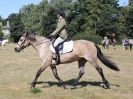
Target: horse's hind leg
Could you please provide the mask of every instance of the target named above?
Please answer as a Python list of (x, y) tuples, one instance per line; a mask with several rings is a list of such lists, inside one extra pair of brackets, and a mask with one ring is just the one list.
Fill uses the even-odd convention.
[(96, 62), (92, 63), (92, 64), (98, 72), (102, 78), (104, 84), (105, 84), (104, 88), (110, 88), (110, 86), (103, 73), (103, 71), (101, 67), (99, 66), (97, 62)]
[(61, 80), (58, 75), (56, 66), (52, 66), (54, 65), (50, 66), (56, 79), (60, 82), (64, 89), (66, 88), (66, 86), (64, 82), (64, 81)]
[(88, 61), (84, 59), (79, 59), (81, 60), (78, 60), (79, 74), (75, 82), (74, 81), (74, 86), (76, 86), (79, 80), (80, 80), (84, 73), (84, 69), (85, 63)]
[(105, 44), (102, 44), (102, 48), (105, 49)]
[(132, 49), (132, 44), (130, 44), (130, 52)]

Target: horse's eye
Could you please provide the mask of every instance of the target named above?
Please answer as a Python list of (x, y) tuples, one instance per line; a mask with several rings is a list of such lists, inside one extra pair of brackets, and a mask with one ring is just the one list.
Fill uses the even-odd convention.
[(23, 40), (24, 39), (20, 39), (21, 43)]

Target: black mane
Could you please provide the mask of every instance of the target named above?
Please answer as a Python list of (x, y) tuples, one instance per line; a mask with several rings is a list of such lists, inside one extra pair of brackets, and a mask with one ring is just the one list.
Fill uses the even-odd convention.
[(32, 32), (27, 32), (26, 35), (27, 38), (32, 41), (36, 41), (35, 35), (37, 34)]

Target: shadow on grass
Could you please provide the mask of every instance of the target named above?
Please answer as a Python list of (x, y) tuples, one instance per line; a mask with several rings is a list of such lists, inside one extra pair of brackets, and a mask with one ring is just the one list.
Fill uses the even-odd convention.
[[(81, 81), (80, 83), (79, 81), (76, 88), (71, 88), (71, 89), (75, 89), (84, 87), (89, 86), (93, 86), (104, 87), (100, 84), (103, 84), (103, 82), (89, 81)], [(40, 82), (37, 82), (37, 84), (44, 84), (43, 88), (55, 86), (61, 87), (61, 84), (58, 82), (47, 81), (49, 82), (38, 81)], [(70, 79), (72, 80), (68, 80), (64, 83), (68, 86), (72, 86), (73, 87), (74, 85), (75, 79)], [(114, 84), (110, 84), (110, 86), (121, 87), (118, 85)], [(44, 85), (47, 84), (49, 85)], [(80, 86), (80, 87), (79, 88), (79, 86)]]

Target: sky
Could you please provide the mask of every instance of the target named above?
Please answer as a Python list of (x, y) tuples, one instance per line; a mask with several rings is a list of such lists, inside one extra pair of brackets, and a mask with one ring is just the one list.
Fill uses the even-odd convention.
[(125, 6), (128, 5), (128, 0), (119, 0), (118, 4), (121, 6)]
[[(0, 16), (4, 19), (6, 19), (10, 14), (14, 13), (18, 13), (20, 8), (21, 8), (25, 5), (32, 4), (30, 3), (37, 4), (43, 0), (1, 0), (0, 3)], [(126, 6), (128, 4), (128, 0), (119, 0), (120, 7), (121, 6)]]
[(11, 14), (14, 13), (18, 13), (20, 8), (21, 8), (25, 5), (32, 4), (30, 3), (37, 4), (43, 0), (1, 0), (0, 3), (0, 16), (5, 19), (6, 18)]

